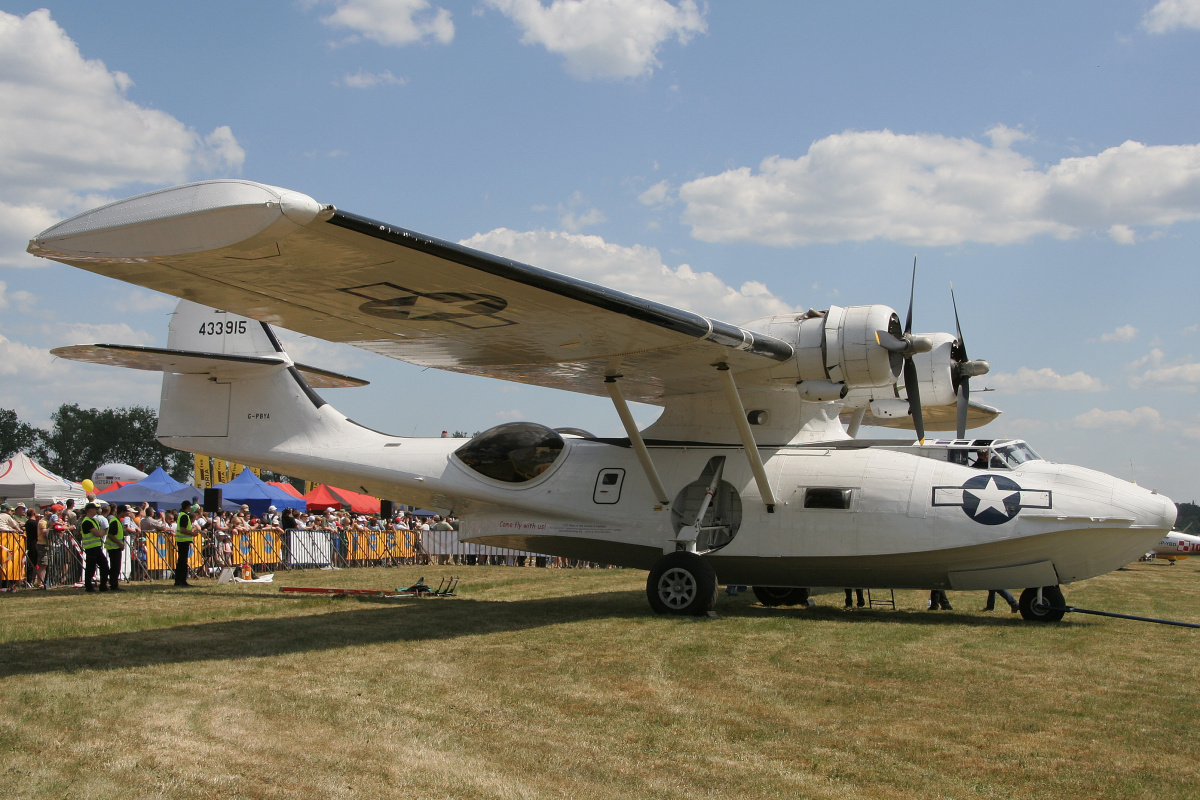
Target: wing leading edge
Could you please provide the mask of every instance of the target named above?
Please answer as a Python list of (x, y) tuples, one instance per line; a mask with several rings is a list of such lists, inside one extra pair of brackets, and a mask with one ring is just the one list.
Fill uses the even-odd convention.
[(345, 343), (413, 364), (605, 396), (604, 377), (618, 374), (628, 399), (661, 404), (665, 396), (713, 390), (713, 364), (725, 363), (736, 373), (766, 368), (792, 358), (793, 348), (785, 341), (710, 318), (321, 205), (306, 196), (249, 181), (225, 180), (182, 185), (110, 204), (52, 226), (29, 243), (29, 253), (330, 341)]

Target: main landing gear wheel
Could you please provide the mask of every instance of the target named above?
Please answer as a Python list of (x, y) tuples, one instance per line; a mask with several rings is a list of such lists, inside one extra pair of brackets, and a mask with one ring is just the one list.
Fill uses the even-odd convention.
[(1026, 588), (1022, 593), (1019, 600), (1019, 608), (1021, 615), (1025, 620), (1039, 622), (1056, 622), (1061, 620), (1064, 615), (1065, 600), (1059, 587), (1055, 585), (1041, 588), (1042, 596), (1042, 604), (1037, 603), (1038, 587)]
[(792, 587), (754, 586), (751, 590), (762, 605), (772, 607), (778, 606), (807, 605), (809, 597), (809, 592), (808, 588)]
[(716, 573), (709, 564), (696, 554), (687, 552), (676, 552), (665, 555), (651, 570), (647, 580), (647, 596), (654, 613), (665, 614), (704, 616), (715, 607), (718, 589)]

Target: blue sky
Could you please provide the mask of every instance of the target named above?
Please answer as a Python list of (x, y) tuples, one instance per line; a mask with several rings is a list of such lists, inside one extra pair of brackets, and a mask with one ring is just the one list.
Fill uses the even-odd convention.
[[(992, 362), (983, 399), (1006, 412), (978, 435), (1025, 437), (1043, 456), (1132, 478), (1182, 501), (1199, 498), (1200, 388), (1200, 0), (977, 4), (505, 0), (306, 0), (302, 2), (60, 2), (47, 6), (0, 1), (0, 404), (41, 425), (59, 404), (157, 406), (158, 376), (54, 361), (49, 347), (96, 341), (164, 345), (170, 298), (28, 257), (26, 240), (55, 221), (111, 199), (190, 180), (234, 175), (293, 189), (346, 210), (738, 322), (792, 308), (885, 303), (904, 312), (913, 253), (920, 255), (914, 327), (922, 331), (954, 330), (948, 287), (953, 280), (970, 354)], [(372, 388), (325, 392), (332, 404), (363, 424), (403, 435), (432, 435), (523, 418), (617, 435), (620, 425), (608, 401), (430, 371), (294, 335), (283, 338), (298, 359), (369, 378)]]

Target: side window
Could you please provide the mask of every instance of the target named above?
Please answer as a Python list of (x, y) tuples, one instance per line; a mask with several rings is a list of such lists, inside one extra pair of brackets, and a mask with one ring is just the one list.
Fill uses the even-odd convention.
[(807, 488), (804, 495), (804, 509), (830, 509), (849, 510), (852, 498), (852, 489), (840, 488)]
[(625, 473), (625, 469), (617, 468), (608, 468), (600, 471), (596, 481), (593, 497), (594, 502), (598, 504), (614, 504), (619, 501)]

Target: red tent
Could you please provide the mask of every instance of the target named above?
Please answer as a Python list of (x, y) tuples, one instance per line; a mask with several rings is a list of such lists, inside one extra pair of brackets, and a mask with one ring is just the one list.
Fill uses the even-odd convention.
[(347, 509), (356, 513), (367, 514), (378, 514), (380, 510), (380, 499), (321, 484), (303, 497), (310, 512), (333, 508), (337, 510)]
[(100, 495), (120, 488), (135, 482), (133, 481), (114, 481), (104, 489), (97, 492), (94, 494)]
[(267, 481), (266, 483), (271, 486), (278, 488), (292, 495), (298, 499), (302, 499), (303, 495), (290, 483), (284, 482)]

